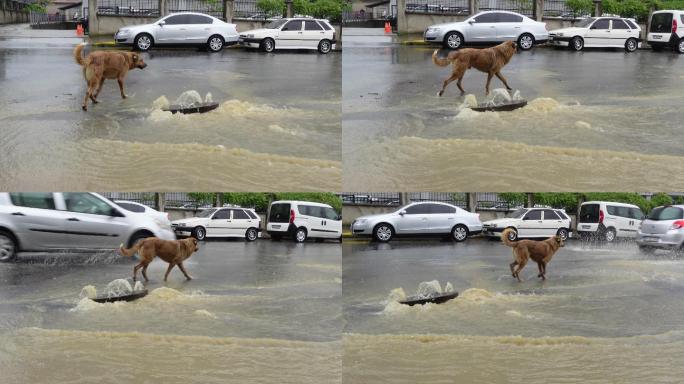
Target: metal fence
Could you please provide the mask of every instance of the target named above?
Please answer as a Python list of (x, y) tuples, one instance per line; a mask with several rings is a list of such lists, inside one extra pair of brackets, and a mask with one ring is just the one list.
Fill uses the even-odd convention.
[(567, 5), (566, 0), (545, 0), (544, 5), (543, 16), (548, 17), (556, 17), (567, 18), (571, 19), (581, 15), (573, 14), (573, 12)]
[(529, 17), (533, 17), (534, 15), (533, 8), (534, 10), (534, 0), (479, 0), (478, 6), (480, 11), (499, 10), (510, 11), (519, 13)]
[(22, 1), (4, 0), (0, 0), (0, 10), (13, 11), (21, 11), (25, 10), (29, 3), (28, 1)]
[(398, 193), (362, 193), (344, 193), (340, 195), (343, 204), (350, 205), (365, 205), (388, 206), (399, 206), (401, 201), (400, 194)]
[(266, 14), (257, 7), (257, 0), (235, 0), (234, 5), (234, 12), (233, 17), (236, 18), (250, 19), (259, 20), (263, 20), (268, 18)]
[(407, 0), (405, 11), (408, 13), (423, 13), (436, 14), (459, 15), (470, 15), (469, 0), (464, 0)]
[(104, 15), (129, 16), (150, 17), (160, 17), (159, 0), (98, 0), (97, 15)]
[(111, 200), (122, 200), (133, 201), (142, 204), (146, 205), (153, 208), (155, 207), (155, 193), (143, 192), (101, 192), (100, 194), (107, 198)]
[(61, 23), (66, 21), (66, 14), (50, 14), (34, 12), (30, 12), (29, 17), (29, 21), (32, 26), (37, 26), (41, 25)]
[(467, 197), (466, 193), (437, 192), (412, 192), (407, 194), (408, 199), (412, 202), (429, 201), (435, 201), (447, 203), (455, 205), (464, 209), (467, 209), (468, 205)]
[(519, 204), (512, 204), (502, 199), (498, 193), (485, 192), (476, 193), (476, 210), (483, 210), (506, 211), (511, 210), (519, 207)]
[(195, 12), (207, 14), (220, 19), (224, 19), (224, 2), (221, 0), (209, 2), (205, 0), (167, 0), (168, 11), (171, 13), (182, 12)]

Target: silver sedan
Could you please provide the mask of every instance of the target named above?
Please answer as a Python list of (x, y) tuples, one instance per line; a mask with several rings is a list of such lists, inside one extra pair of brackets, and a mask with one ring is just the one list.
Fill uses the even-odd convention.
[(545, 23), (536, 21), (518, 13), (503, 11), (486, 11), (477, 14), (461, 22), (457, 22), (433, 25), (427, 28), (424, 34), (424, 41), (431, 43), (438, 43), (443, 44), (445, 48), (458, 49), (464, 44), (492, 44), (507, 41), (516, 41), (521, 50), (529, 50), (536, 44), (547, 42), (549, 36)]

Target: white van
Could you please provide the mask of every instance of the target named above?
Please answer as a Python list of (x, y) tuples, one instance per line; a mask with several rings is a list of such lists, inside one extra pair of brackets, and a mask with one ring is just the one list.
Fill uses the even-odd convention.
[(590, 201), (584, 203), (580, 206), (577, 225), (577, 230), (581, 238), (596, 237), (602, 238), (609, 242), (615, 241), (618, 237), (631, 238), (636, 237), (639, 228), (644, 217), (643, 213), (639, 207), (635, 205), (622, 203), (599, 201)]
[(655, 50), (660, 50), (664, 48), (670, 48), (680, 53), (684, 53), (684, 11), (680, 10), (664, 10), (654, 12), (651, 17), (647, 38), (648, 44)]
[(291, 237), (296, 242), (304, 242), (307, 238), (328, 239), (336, 239), (341, 241), (342, 237), (342, 217), (329, 205), (315, 202), (297, 201), (276, 201), (270, 204), (268, 219), (267, 230), (272, 239), (278, 240), (285, 236)]

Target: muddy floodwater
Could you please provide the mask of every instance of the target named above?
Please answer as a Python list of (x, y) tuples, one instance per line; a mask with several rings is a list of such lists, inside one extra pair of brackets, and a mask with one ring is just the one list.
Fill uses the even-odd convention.
[[(116, 80), (106, 81), (97, 105), (90, 105), (88, 113), (80, 110), (86, 85), (80, 68), (74, 61), (71, 50), (81, 39), (5, 39), (0, 39), (0, 123), (2, 134), (0, 141), (2, 185), (9, 189), (72, 190), (187, 190), (189, 183), (201, 185), (203, 189), (258, 190), (338, 190), (341, 178), (340, 136), (341, 57), (338, 53), (281, 52), (269, 55), (232, 48), (214, 55), (192, 49), (151, 51), (142, 55), (148, 66), (143, 70), (131, 70), (125, 82), (128, 99), (121, 100)], [(174, 115), (161, 109), (185, 92), (191, 90), (220, 104), (216, 110), (202, 115)], [(281, 177), (286, 171), (291, 177)]]
[[(431, 59), (434, 48), (392, 44), (392, 39), (384, 36), (347, 36), (343, 58), (343, 185), (346, 190), (386, 190), (390, 188), (409, 190), (487, 189), (512, 190), (535, 188), (546, 190), (619, 190), (628, 185), (633, 189), (673, 189), (684, 187), (684, 178), (676, 164), (682, 161), (684, 141), (681, 131), (682, 113), (680, 100), (684, 83), (684, 57), (672, 53), (641, 50), (630, 55), (621, 50), (589, 50), (579, 53), (559, 49), (541, 48), (516, 54), (502, 72), (513, 89), (529, 102), (526, 107), (512, 112), (475, 112), (467, 106), (469, 101), (485, 102), (486, 75), (475, 70), (468, 71), (462, 83), (468, 95), (462, 96), (454, 81), (441, 98), (436, 95), (451, 69), (435, 66)], [(492, 90), (504, 86), (494, 77)]]
[[(640, 255), (633, 243), (608, 246), (571, 241), (555, 255), (547, 269), (547, 282), (538, 281), (536, 264), (528, 265), (521, 274), (522, 284), (512, 278), (508, 266), (512, 259), (511, 250), (497, 241), (470, 241), (461, 245), (436, 241), (409, 244), (400, 242), (379, 245), (357, 242), (345, 244), (343, 249), (344, 299), (345, 318), (343, 372), (346, 383), (382, 382), (387, 383), (512, 383), (679, 383), (684, 372), (681, 361), (684, 350), (684, 260), (665, 253), (648, 256)], [(408, 307), (397, 303), (398, 299), (414, 294), (421, 283), (434, 280), (444, 287), (448, 281), (461, 296), (443, 304)]]
[(134, 262), (108, 253), (92, 255), (25, 255), (16, 263), (0, 265), (0, 361), (1, 381), (9, 383), (144, 382), (186, 383), (330, 383), (341, 382), (341, 350), (340, 331), (342, 326), (340, 248), (338, 244), (302, 244), (239, 241), (211, 242), (201, 244), (201, 250), (184, 264), (194, 280), (186, 282), (179, 270), (172, 272), (167, 285), (162, 282), (165, 264), (156, 260), (147, 272), (151, 280), (147, 287), (150, 293), (138, 301), (101, 304), (79, 297), (82, 288), (92, 284), (100, 293), (111, 280), (130, 277)]

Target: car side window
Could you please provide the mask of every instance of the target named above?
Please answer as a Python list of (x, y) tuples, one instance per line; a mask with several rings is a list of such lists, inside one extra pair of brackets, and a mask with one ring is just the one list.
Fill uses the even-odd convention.
[(631, 20), (625, 19), (627, 20), (624, 20), (631, 29), (638, 29), (637, 25), (633, 22)]
[(55, 206), (53, 194), (50, 192), (45, 193), (43, 192), (39, 192), (35, 193), (33, 192), (31, 193), (10, 193), (10, 197), (11, 201), (15, 206), (19, 206), (32, 208), (45, 209), (50, 209), (54, 210)]
[(610, 215), (617, 215), (617, 207), (608, 205), (606, 208), (607, 208), (607, 213)]
[(145, 212), (145, 208), (137, 205), (136, 204), (124, 203), (117, 203), (117, 205), (129, 211), (139, 213), (143, 213)]
[(322, 29), (328, 30), (332, 30), (333, 28), (327, 23), (323, 21), (318, 21), (318, 23), (324, 28)]
[(430, 212), (434, 214), (451, 214), (456, 213), (456, 208), (441, 204), (430, 204)]
[(499, 13), (498, 16), (498, 21), (501, 22), (513, 23), (518, 22), (522, 22), (523, 20), (524, 19), (520, 16), (512, 14), (504, 13)]
[(302, 28), (302, 21), (300, 20), (294, 20), (296, 21), (291, 21), (286, 24), (285, 25), (281, 30), (284, 31), (300, 31)]
[(644, 216), (643, 212), (638, 208), (629, 208), (629, 218), (633, 219), (642, 220), (643, 220)]
[(233, 211), (233, 219), (238, 219), (249, 220), (250, 218), (245, 212), (244, 210), (236, 209), (234, 210)]
[(609, 29), (609, 25), (610, 23), (608, 19), (598, 19), (591, 27), (591, 29), (594, 29), (605, 30)]
[(545, 210), (543, 211), (544, 215), (544, 220), (560, 220), (560, 218), (556, 213), (555, 211), (548, 209), (550, 210)]
[(210, 18), (210, 17), (198, 15), (188, 15), (189, 20), (188, 24), (212, 24), (214, 20)]
[(63, 194), (66, 206), (66, 210), (72, 212), (90, 214), (111, 216), (113, 212), (113, 208), (103, 201), (95, 196), (88, 193), (65, 193)]
[(629, 29), (629, 26), (623, 21), (619, 19), (613, 19), (612, 22), (612, 29)]
[(310, 31), (319, 31), (324, 29), (316, 22), (317, 21), (312, 20), (306, 20), (304, 26), (305, 30)]
[(331, 220), (337, 220), (338, 216), (337, 212), (333, 209), (331, 208), (325, 207), (323, 208), (322, 209), (322, 213), (324, 214), (324, 218)]
[(173, 25), (188, 24), (188, 19), (187, 21), (186, 15), (176, 15), (168, 17), (164, 20), (166, 25)]
[(406, 210), (406, 214), (424, 214), (429, 213), (429, 209), (428, 204), (416, 204), (404, 209)]
[(541, 220), (541, 210), (530, 210), (526, 215), (523, 220)]
[(227, 220), (231, 218), (230, 214), (230, 210), (226, 209), (224, 209), (216, 212), (212, 218), (212, 220)]
[(498, 13), (486, 13), (476, 17), (475, 20), (476, 23), (493, 23), (498, 22)]
[(249, 210), (245, 210), (245, 211), (249, 216), (249, 217), (253, 219), (257, 219), (259, 218), (253, 211)]

